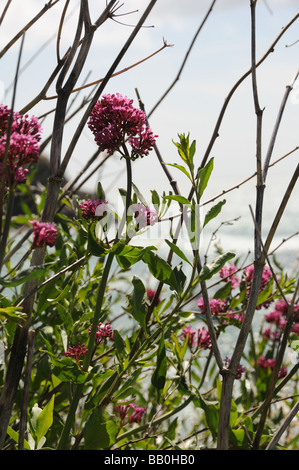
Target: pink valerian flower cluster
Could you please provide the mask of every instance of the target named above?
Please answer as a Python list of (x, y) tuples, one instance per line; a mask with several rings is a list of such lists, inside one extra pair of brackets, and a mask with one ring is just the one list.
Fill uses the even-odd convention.
[(138, 156), (142, 157), (148, 154), (153, 147), (157, 137), (146, 124), (146, 117), (144, 112), (137, 108), (133, 107), (133, 100), (127, 98), (119, 94), (106, 94), (97, 102), (92, 111), (87, 125), (93, 134), (100, 151), (106, 151), (111, 155), (116, 151), (120, 151), (123, 144), (128, 142), (131, 147), (131, 159), (135, 160)]
[[(99, 344), (102, 340), (107, 338), (108, 339), (113, 340), (113, 330), (110, 324), (107, 321), (104, 325), (100, 322), (97, 327), (96, 334), (96, 344)], [(89, 335), (90, 333), (92, 328), (92, 324), (89, 328)]]
[(211, 341), (209, 332), (204, 327), (193, 330), (192, 326), (186, 326), (182, 331), (182, 338), (184, 341), (188, 335), (188, 345), (190, 348), (195, 348), (195, 352), (196, 351), (200, 349), (210, 349), (211, 347)]
[[(243, 313), (236, 312), (232, 310), (228, 310), (227, 302), (220, 299), (209, 299), (209, 303), (211, 312), (211, 314), (215, 316), (219, 316), (223, 321), (231, 323), (233, 321), (243, 322), (244, 317)], [(198, 300), (198, 306), (200, 309), (202, 314), (205, 314), (205, 308), (204, 301), (201, 296)]]
[(88, 351), (88, 350), (85, 346), (85, 345), (78, 342), (76, 346), (70, 346), (66, 352), (65, 350), (65, 356), (73, 358), (77, 363), (81, 360), (82, 356), (86, 355)]
[(226, 281), (231, 281), (231, 286), (233, 289), (239, 286), (241, 282), (241, 281), (236, 275), (237, 269), (235, 265), (230, 265), (228, 268), (226, 267), (221, 268), (219, 272), (220, 277), (223, 279), (225, 278)]
[(137, 229), (139, 230), (148, 226), (153, 226), (155, 223), (157, 219), (157, 213), (155, 210), (151, 210), (147, 207), (140, 203), (137, 203), (130, 206), (130, 210), (133, 214), (137, 224)]
[(107, 214), (108, 208), (108, 203), (103, 201), (104, 200), (93, 200), (89, 199), (89, 200), (82, 202), (84, 203), (79, 204), (80, 210), (81, 208), (82, 217), (87, 220), (102, 220), (105, 215)]
[(47, 222), (40, 222), (35, 220), (33, 221), (29, 221), (33, 226), (33, 241), (32, 248), (36, 248), (41, 247), (48, 246), (52, 247), (56, 244), (58, 233), (57, 229), (54, 224)]
[[(9, 135), (9, 147), (6, 166), (6, 182), (8, 185), (26, 183), (26, 177), (29, 171), (25, 166), (33, 162), (37, 162), (39, 157), (39, 145), (41, 128), (38, 120), (34, 117), (29, 118), (28, 115), (22, 115), (16, 112), (13, 112), (12, 124), (11, 131)], [(3, 159), (5, 152), (7, 141), (11, 111), (6, 105), (0, 105), (0, 174), (2, 173)]]
[[(226, 312), (227, 307), (226, 302), (221, 300), (222, 299), (209, 299), (210, 310), (211, 310), (212, 315), (217, 315)], [(204, 312), (205, 314), (205, 308), (204, 301), (203, 297), (200, 297), (198, 301), (198, 306), (203, 314)]]
[[(245, 371), (245, 369), (240, 363), (237, 368), (236, 377), (234, 378), (239, 379), (243, 378), (242, 377), (242, 375)], [(226, 368), (228, 368), (230, 364), (230, 360), (227, 356), (224, 360), (224, 364)]]
[[(288, 306), (286, 302), (282, 299), (275, 303), (274, 310), (266, 314), (265, 317), (266, 322), (272, 326), (267, 328), (263, 331), (263, 335), (264, 339), (275, 341), (279, 340), (284, 330), (286, 323), (286, 318), (288, 310)], [(291, 331), (299, 336), (299, 305), (295, 305), (293, 313), (295, 318)]]
[[(257, 365), (266, 371), (269, 370), (273, 370), (275, 366), (275, 359), (271, 359), (271, 358), (266, 359), (264, 355), (263, 355), (261, 356), (260, 356), (257, 362)], [(286, 376), (287, 374), (287, 368), (284, 366), (282, 366), (279, 371), (278, 378), (282, 378)]]
[[(254, 270), (254, 266), (250, 264), (250, 266), (244, 269), (243, 274), (247, 287), (247, 295), (248, 297), (251, 289), (251, 288), (253, 277)], [(262, 278), (259, 292), (263, 291), (267, 285), (267, 284), (272, 277), (272, 273), (270, 269), (266, 266), (265, 266), (263, 270)], [(258, 311), (262, 308), (268, 308), (272, 301), (272, 299), (269, 299), (256, 307)]]
[(133, 403), (125, 403), (123, 404), (119, 404), (115, 406), (115, 411), (120, 415), (122, 426), (124, 423), (124, 421), (127, 417), (129, 423), (140, 423), (143, 416), (146, 412), (146, 409), (142, 407), (138, 406)]

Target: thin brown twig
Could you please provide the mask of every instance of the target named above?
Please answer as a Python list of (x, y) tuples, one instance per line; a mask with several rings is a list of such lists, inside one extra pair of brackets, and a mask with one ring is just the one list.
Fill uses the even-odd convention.
[(45, 13), (57, 3), (61, 0), (55, 0), (52, 4), (52, 0), (49, 1), (49, 2), (44, 5), (44, 6), (35, 17), (30, 20), (17, 34), (0, 52), (0, 58), (2, 58), (5, 54), (13, 45), (16, 41), (22, 37), (24, 33), (30, 29)]
[(7, 0), (7, 2), (3, 10), (2, 14), (0, 18), (0, 25), (1, 25), (7, 12), (12, 0)]
[(61, 59), (60, 54), (60, 42), (62, 29), (69, 3), (70, 0), (66, 0), (60, 20), (59, 25), (57, 36), (56, 46), (56, 50), (57, 62), (59, 63)]
[(179, 80), (180, 78), (189, 56), (198, 36), (206, 22), (211, 13), (216, 2), (216, 0), (213, 0), (211, 5), (208, 11), (205, 16), (196, 32), (186, 53), (180, 68), (174, 80), (162, 96), (149, 113), (148, 116), (149, 118), (157, 108), (169, 93), (175, 85)]
[[(111, 77), (112, 78), (124, 73), (141, 64), (153, 57), (157, 54), (163, 50), (168, 47), (172, 47), (172, 45), (168, 44), (165, 40), (163, 46), (148, 56), (133, 64), (119, 71), (112, 74)], [(102, 78), (81, 86), (72, 90), (72, 93), (74, 93), (95, 85), (97, 85), (103, 82), (105, 78)], [(57, 95), (53, 95), (48, 97), (46, 96), (42, 99), (46, 100), (50, 100), (57, 99)]]

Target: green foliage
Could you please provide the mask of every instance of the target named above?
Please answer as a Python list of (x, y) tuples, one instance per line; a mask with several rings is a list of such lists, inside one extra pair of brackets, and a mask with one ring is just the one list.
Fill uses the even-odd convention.
[[(37, 282), (31, 325), (35, 332), (35, 350), (28, 401), (28, 413), (24, 449), (59, 449), (62, 435), (67, 428), (63, 449), (98, 450), (120, 448), (152, 450), (165, 449), (184, 449), (183, 441), (191, 449), (216, 447), (219, 430), (221, 378), (211, 347), (205, 345), (200, 334), (209, 329), (206, 315), (201, 312), (197, 304), (201, 294), (201, 283), (206, 283), (210, 301), (222, 302), (225, 307), (221, 312), (212, 312), (211, 320), (217, 340), (233, 338), (238, 334), (248, 302), (248, 288), (243, 272), (243, 261), (233, 252), (218, 252), (216, 256), (209, 253), (199, 271), (200, 231), (218, 217), (226, 201), (222, 200), (209, 208), (200, 221), (199, 204), (212, 174), (214, 163), (213, 158), (197, 173), (194, 166), (196, 143), (189, 140), (189, 135), (181, 134), (175, 144), (182, 164), (169, 165), (187, 177), (195, 189), (192, 198), (170, 193), (159, 194), (151, 189), (151, 202), (157, 211), (157, 223), (162, 222), (171, 205), (178, 205), (183, 215), (192, 249), (186, 253), (180, 238), (174, 239), (172, 225), (161, 246), (137, 243), (139, 231), (133, 237), (115, 238), (97, 227), (97, 221), (74, 217), (58, 213), (55, 220), (60, 233), (55, 248), (46, 251), (43, 264), (35, 268), (23, 265), (15, 270), (10, 260), (5, 267), (10, 274), (1, 278), (1, 340), (7, 351), (11, 349), (16, 326), (21, 325), (27, 317), (23, 311), (22, 299), (28, 282)], [(264, 400), (271, 381), (272, 367), (260, 367), (259, 358), (276, 359), (277, 341), (263, 337), (265, 304), (273, 305), (282, 298), (272, 277), (258, 294), (257, 313), (262, 316), (260, 330), (253, 332), (242, 360), (245, 369), (236, 380), (230, 415), (229, 446), (233, 449), (250, 449), (256, 433), (260, 405)], [(18, 395), (7, 433), (6, 446), (18, 449), (19, 436), (18, 427), (20, 400)], [(284, 415), (279, 407), (273, 407), (263, 433), (262, 442), (267, 442)], [(280, 269), (279, 282), (284, 295), (291, 296), (295, 290), (296, 282)], [(234, 259), (240, 284), (234, 285), (232, 276), (222, 280), (221, 269), (230, 266)], [(149, 205), (141, 191), (132, 183), (132, 201)], [(89, 352), (75, 358), (64, 353), (82, 344)], [(295, 355), (298, 351), (298, 336), (293, 332), (288, 344)], [(23, 203), (24, 214), (13, 222), (28, 223), (30, 213)], [(155, 304), (149, 292), (153, 285), (161, 288)], [(101, 323), (93, 340), (90, 333), (96, 317)], [(96, 197), (106, 201), (105, 189), (99, 183)], [(296, 374), (289, 384), (295, 397), (297, 391)], [(111, 326), (113, 337), (102, 335), (106, 323)], [(294, 439), (285, 445), (295, 448), (298, 442)], [(0, 378), (2, 388), (6, 377), (2, 369)], [(113, 214), (114, 220), (122, 220), (122, 215)], [(170, 262), (164, 249), (173, 255)], [(127, 229), (132, 222), (131, 215), (127, 222)], [(31, 257), (29, 239), (26, 247)], [(126, 196), (126, 190), (119, 190), (122, 195)], [(202, 438), (197, 441), (198, 432)]]

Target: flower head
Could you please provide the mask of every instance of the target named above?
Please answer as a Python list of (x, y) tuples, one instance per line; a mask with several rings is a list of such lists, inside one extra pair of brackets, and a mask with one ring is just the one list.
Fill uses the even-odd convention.
[(133, 403), (126, 403), (122, 404), (119, 404), (115, 406), (115, 411), (119, 413), (121, 418), (122, 424), (124, 424), (125, 417), (126, 418), (128, 418), (128, 422), (131, 423), (140, 423), (143, 415), (146, 413), (146, 409), (142, 407), (138, 406)]
[(147, 207), (145, 206), (141, 203), (137, 203), (130, 206), (130, 211), (132, 211), (135, 220), (137, 224), (137, 229), (139, 230), (146, 227), (147, 226), (153, 226), (155, 223), (157, 219), (157, 213), (155, 210), (151, 210)]
[(131, 159), (135, 159), (139, 156), (147, 155), (155, 143), (156, 136), (154, 136), (151, 130), (146, 124), (146, 120), (145, 113), (140, 109), (133, 107), (133, 101), (119, 94), (109, 94), (101, 96), (103, 97), (97, 102), (92, 111), (88, 122), (88, 126), (94, 135), (95, 140), (101, 151), (107, 151), (110, 155), (117, 151), (127, 141), (131, 145), (132, 151)]
[[(275, 366), (275, 359), (270, 358), (266, 359), (264, 355), (261, 355), (258, 360), (256, 364), (265, 370), (273, 370)], [(281, 378), (287, 375), (287, 370), (285, 366), (282, 366), (279, 371), (278, 376), (278, 378)]]
[[(254, 267), (255, 266), (251, 265), (250, 266), (244, 269), (243, 274), (247, 287), (247, 295), (248, 297), (251, 289), (254, 271)], [(272, 276), (272, 273), (270, 269), (266, 266), (265, 266), (263, 270), (261, 283), (260, 288), (260, 292), (264, 290)], [(267, 308), (271, 304), (272, 300), (270, 299), (257, 306), (257, 310), (260, 310), (262, 307)]]
[(201, 349), (210, 349), (211, 347), (211, 340), (209, 332), (204, 328), (206, 327), (198, 328), (197, 330), (193, 330), (191, 326), (186, 326), (182, 331), (182, 338), (185, 339), (188, 335), (188, 344), (189, 348), (196, 347), (196, 350)]
[[(222, 299), (209, 299), (209, 303), (211, 311), (212, 314), (215, 315), (222, 313), (224, 313), (226, 310), (226, 302), (221, 300)], [(201, 309), (202, 313), (205, 313), (205, 310), (204, 301), (202, 297), (198, 299), (198, 307)]]
[[(283, 299), (279, 299), (276, 303), (273, 311), (269, 312), (265, 315), (265, 321), (270, 324), (272, 329), (266, 328), (263, 334), (263, 338), (270, 340), (277, 341), (281, 336), (286, 324), (286, 318), (288, 311), (288, 304)], [(292, 327), (292, 332), (298, 334), (299, 330), (299, 324), (296, 318)], [(293, 307), (295, 316), (299, 311), (299, 304)]]
[(33, 236), (33, 248), (48, 246), (53, 247), (56, 243), (58, 234), (57, 229), (52, 223), (46, 222), (40, 222), (35, 220), (33, 221), (29, 221), (33, 226), (34, 235)]
[[(6, 183), (11, 184), (25, 183), (26, 177), (29, 170), (22, 167), (38, 160), (39, 156), (39, 145), (41, 128), (36, 117), (29, 118), (28, 115), (22, 115), (13, 111), (12, 118), (12, 124), (9, 136), (9, 146), (5, 171), (6, 175)], [(2, 162), (6, 150), (7, 138), (7, 134), (9, 127), (9, 121), (12, 112), (6, 105), (0, 105), (0, 160)], [(2, 163), (0, 164), (0, 173), (2, 173)]]
[[(113, 331), (111, 326), (107, 321), (104, 325), (100, 322), (97, 327), (96, 334), (96, 343), (99, 344), (102, 340), (103, 339), (107, 338), (111, 340), (113, 339)], [(89, 333), (91, 332), (92, 324), (89, 328)]]
[(104, 200), (93, 200), (89, 199), (89, 200), (83, 202), (83, 203), (79, 204), (80, 210), (81, 208), (82, 217), (86, 219), (87, 220), (96, 220), (94, 219), (100, 220), (106, 215), (108, 203), (103, 201)]
[(196, 331), (195, 331), (191, 328), (193, 327), (189, 325), (182, 330), (182, 338), (185, 340), (188, 335), (188, 345), (190, 348), (196, 344), (196, 340), (195, 339), (196, 335)]
[(238, 278), (235, 273), (237, 272), (237, 269), (235, 265), (230, 265), (228, 268), (226, 267), (221, 268), (219, 272), (221, 278), (228, 278), (230, 279), (232, 288), (238, 287), (239, 286), (241, 281)]
[(85, 345), (78, 342), (77, 345), (72, 347), (70, 346), (66, 352), (65, 350), (65, 356), (74, 358), (74, 359), (77, 363), (82, 357), (83, 356), (87, 354), (88, 350), (85, 346)]

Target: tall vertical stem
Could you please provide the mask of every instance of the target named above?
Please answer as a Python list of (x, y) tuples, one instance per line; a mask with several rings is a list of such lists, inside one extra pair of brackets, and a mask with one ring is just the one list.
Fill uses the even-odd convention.
[(256, 71), (256, 6), (257, 0), (250, 0), (251, 12), (251, 38), (252, 86), (255, 111), (257, 119), (256, 136), (256, 154), (257, 176), (256, 205), (256, 209), (255, 244), (255, 252), (254, 271), (252, 283), (245, 316), (228, 369), (222, 371), (223, 378), (220, 408), (217, 447), (219, 449), (228, 449), (229, 443), (230, 415), (233, 387), (236, 374), (246, 343), (251, 327), (256, 307), (262, 276), (264, 266), (262, 256), (262, 250), (260, 237), (262, 221), (262, 212), (264, 189), (264, 184), (262, 170), (262, 111), (259, 105)]

